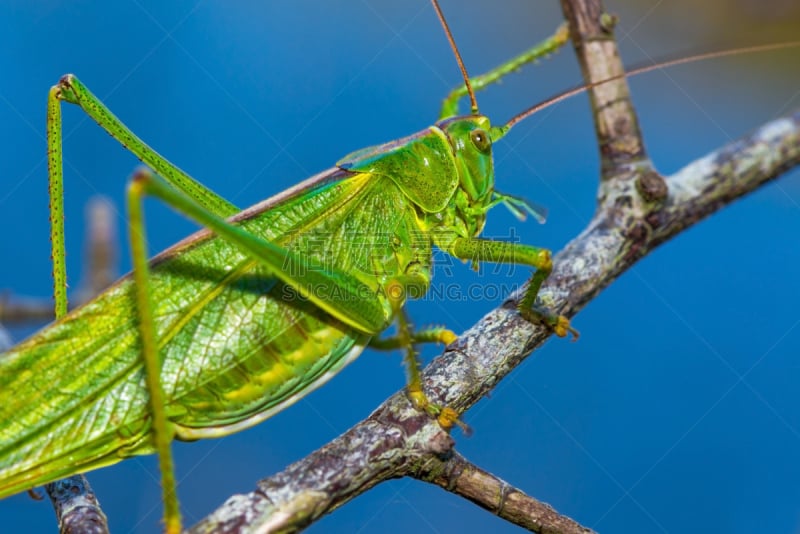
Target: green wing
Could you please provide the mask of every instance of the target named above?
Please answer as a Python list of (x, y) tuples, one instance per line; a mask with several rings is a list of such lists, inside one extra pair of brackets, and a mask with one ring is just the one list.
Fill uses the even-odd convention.
[[(179, 439), (226, 435), (261, 421), (319, 386), (360, 353), (369, 337), (356, 332), (302, 299), (226, 241), (202, 234), (154, 259), (152, 283), (168, 416)], [(127, 276), (104, 294), (0, 356), (0, 498), (75, 473), (114, 463), (125, 457), (153, 452), (131, 281)], [(263, 209), (253, 209), (239, 217), (241, 226), (322, 263), (359, 274), (368, 285), (376, 286), (396, 268), (392, 247), (393, 237), (414, 232), (413, 206), (391, 180), (337, 170)], [(422, 253), (430, 254), (430, 243), (422, 243)]]

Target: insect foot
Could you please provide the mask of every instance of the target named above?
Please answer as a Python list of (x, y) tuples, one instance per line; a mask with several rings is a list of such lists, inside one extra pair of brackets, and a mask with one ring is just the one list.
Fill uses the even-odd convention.
[(440, 426), (445, 430), (449, 432), (454, 426), (458, 426), (466, 436), (471, 436), (473, 431), (471, 427), (459, 419), (458, 413), (452, 408), (448, 406), (441, 407), (430, 402), (425, 394), (420, 390), (416, 390), (410, 385), (408, 391), (408, 396), (409, 400), (416, 410), (430, 414), (428, 415), (435, 417)]
[(528, 307), (520, 303), (518, 310), (523, 318), (531, 322), (544, 324), (552, 329), (555, 334), (559, 337), (567, 337), (570, 333), (572, 336), (572, 341), (576, 341), (581, 334), (571, 326), (569, 319), (562, 315), (558, 315), (539, 307)]

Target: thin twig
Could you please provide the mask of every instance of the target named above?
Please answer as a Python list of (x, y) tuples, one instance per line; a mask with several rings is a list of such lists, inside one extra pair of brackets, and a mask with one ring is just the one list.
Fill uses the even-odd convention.
[(54, 317), (52, 299), (17, 296), (4, 291), (0, 296), (0, 322), (8, 325), (21, 324), (28, 324), (36, 322), (41, 322), (52, 321)]
[(506, 520), (536, 533), (589, 534), (595, 532), (590, 529), (582, 526), (570, 518), (560, 514), (550, 506), (528, 495), (497, 477), (473, 464), (456, 452), (443, 459), (432, 457), (411, 476), (437, 485), (455, 494), (463, 497)]
[[(102, 196), (95, 196), (88, 201), (85, 209), (86, 230), (83, 269), (80, 284), (75, 292), (70, 295), (70, 309), (92, 299), (119, 277), (118, 236), (116, 224), (116, 213), (111, 201)], [(30, 297), (15, 295), (6, 292), (0, 294), (0, 323), (8, 325), (52, 321), (54, 317), (53, 298)]]
[(609, 179), (621, 168), (634, 162), (647, 162), (647, 157), (633, 104), (631, 100), (623, 64), (620, 57), (613, 31), (616, 19), (606, 13), (600, 0), (561, 0), (562, 10), (569, 24), (570, 34), (583, 75), (584, 84), (596, 84), (604, 80), (614, 80), (607, 83), (592, 86), (588, 91), (592, 108), (601, 163), (601, 182)]

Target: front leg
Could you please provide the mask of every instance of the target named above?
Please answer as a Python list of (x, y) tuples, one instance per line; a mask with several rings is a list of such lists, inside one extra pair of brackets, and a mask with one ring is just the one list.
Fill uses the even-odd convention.
[(569, 320), (562, 315), (555, 314), (535, 302), (542, 284), (552, 271), (552, 258), (549, 250), (528, 245), (475, 238), (456, 237), (448, 242), (442, 248), (456, 258), (478, 262), (486, 262), (527, 265), (536, 269), (530, 279), (524, 294), (518, 305), (518, 309), (521, 315), (531, 322), (542, 322), (551, 327), (556, 335), (564, 337), (571, 333), (576, 340), (580, 334), (570, 326)]

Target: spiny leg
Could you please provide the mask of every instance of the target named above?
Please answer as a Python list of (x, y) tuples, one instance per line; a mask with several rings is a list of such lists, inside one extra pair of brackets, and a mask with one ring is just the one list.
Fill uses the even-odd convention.
[[(448, 345), (457, 339), (456, 334), (452, 331), (443, 327), (431, 327), (411, 332), (411, 344), (440, 343)], [(400, 336), (393, 336), (378, 339), (374, 338), (370, 340), (369, 347), (378, 350), (393, 350), (405, 348), (404, 341)]]
[[(51, 230), (51, 253), (54, 288), (54, 316), (56, 321), (66, 315), (68, 311), (63, 208), (63, 164), (61, 136), (62, 125), (59, 98), (60, 90), (56, 87), (52, 87), (48, 95), (46, 135), (48, 142), (49, 199)], [(53, 503), (60, 518), (59, 507), (64, 506), (69, 507), (80, 500), (92, 495), (91, 488), (84, 475), (78, 474), (47, 484), (45, 488)], [(107, 519), (97, 507), (98, 518), (104, 526)], [(27, 492), (37, 500), (42, 500), (41, 496), (32, 489)]]
[[(395, 337), (384, 340), (404, 350), (404, 358), (409, 374), (407, 385), (408, 397), (414, 407), (436, 418), (441, 427), (449, 431), (454, 425), (459, 426), (465, 434), (471, 434), (470, 427), (458, 419), (458, 415), (455, 410), (447, 406), (442, 407), (430, 402), (423, 390), (420, 369), (420, 362), (414, 345), (417, 337), (412, 333), (412, 329), (403, 305), (405, 298), (405, 290), (399, 282), (390, 282), (385, 289), (392, 307), (397, 323), (397, 333)], [(430, 329), (423, 337), (430, 335), (442, 337), (437, 340), (451, 342), (455, 340), (455, 335), (450, 331), (443, 329)]]
[(128, 190), (128, 212), (130, 221), (129, 230), (138, 316), (146, 383), (149, 394), (150, 413), (153, 418), (153, 444), (159, 459), (159, 466), (162, 477), (162, 490), (164, 505), (165, 531), (170, 534), (181, 532), (180, 513), (171, 447), (172, 434), (165, 412), (165, 397), (161, 381), (161, 365), (157, 348), (149, 279), (150, 275), (145, 237), (145, 223), (142, 210), (143, 198), (146, 193), (142, 180), (132, 180)]
[(72, 74), (64, 75), (50, 90), (48, 95), (46, 132), (47, 136), (52, 254), (56, 317), (66, 314), (67, 307), (63, 204), (63, 167), (61, 101), (76, 104), (113, 137), (140, 159), (162, 174), (169, 183), (194, 199), (211, 211), (222, 217), (229, 216), (240, 210), (201, 184), (152, 149), (134, 134), (96, 97)]
[(531, 278), (524, 294), (518, 305), (518, 309), (521, 315), (530, 321), (543, 322), (552, 328), (556, 335), (563, 337), (571, 333), (576, 340), (579, 335), (578, 331), (571, 327), (568, 319), (536, 305), (536, 299), (542, 284), (552, 272), (552, 262), (550, 250), (523, 244), (497, 241), (475, 238), (466, 238), (456, 237), (442, 247), (455, 257), (476, 262), (487, 262), (528, 265), (536, 269)]
[[(568, 27), (566, 23), (562, 23), (553, 35), (508, 61), (479, 76), (470, 77), (470, 82), (475, 92), (479, 91), (500, 80), (505, 76), (518, 70), (525, 65), (536, 61), (556, 51), (568, 41), (569, 37)], [(444, 99), (440, 113), (439, 120), (454, 116), (459, 115), (458, 102), (460, 98), (467, 95), (466, 85), (462, 85), (455, 89)]]
[(56, 319), (66, 314), (68, 309), (65, 252), (63, 204), (63, 161), (61, 135), (62, 129), (61, 112), (59, 98), (61, 92), (59, 86), (54, 86), (49, 90), (47, 110), (47, 128), (49, 185), (51, 239), (54, 288), (55, 312)]
[(528, 286), (523, 296), (518, 305), (518, 309), (521, 315), (529, 321), (534, 322), (538, 320), (542, 320), (551, 327), (556, 335), (560, 337), (566, 337), (570, 332), (573, 336), (573, 340), (579, 338), (579, 332), (571, 327), (569, 320), (565, 317), (561, 315), (552, 313), (549, 309), (536, 305), (536, 299), (542, 284), (549, 276), (552, 271), (552, 262), (548, 269), (540, 268), (534, 272), (529, 281)]
[[(103, 128), (108, 133), (143, 162), (153, 169), (169, 183), (178, 190), (189, 196), (208, 210), (222, 217), (230, 216), (240, 211), (236, 206), (192, 178), (145, 143), (121, 122), (78, 78), (71, 74), (66, 74), (50, 91), (48, 106), (48, 144), (51, 149), (55, 143), (61, 144), (60, 108), (58, 104), (62, 101), (77, 105)], [(57, 162), (51, 160), (51, 164), (56, 163), (61, 166), (60, 149)], [(58, 124), (51, 124), (51, 115), (54, 119), (56, 114)]]

